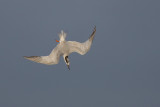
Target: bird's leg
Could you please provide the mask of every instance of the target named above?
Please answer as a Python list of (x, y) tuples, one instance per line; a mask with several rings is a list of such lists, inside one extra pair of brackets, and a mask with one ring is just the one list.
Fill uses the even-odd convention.
[(68, 55), (67, 57), (66, 55), (65, 60), (68, 68), (70, 71), (69, 60)]

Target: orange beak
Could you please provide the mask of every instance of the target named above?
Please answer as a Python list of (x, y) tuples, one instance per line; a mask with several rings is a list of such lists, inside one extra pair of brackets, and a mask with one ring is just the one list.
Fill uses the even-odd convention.
[(59, 42), (57, 39), (56, 42)]

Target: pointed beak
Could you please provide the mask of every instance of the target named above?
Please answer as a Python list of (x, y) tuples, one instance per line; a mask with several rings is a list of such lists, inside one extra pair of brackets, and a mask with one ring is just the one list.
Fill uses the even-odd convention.
[(59, 42), (57, 39), (56, 42)]
[(67, 66), (70, 71), (70, 66), (68, 64)]

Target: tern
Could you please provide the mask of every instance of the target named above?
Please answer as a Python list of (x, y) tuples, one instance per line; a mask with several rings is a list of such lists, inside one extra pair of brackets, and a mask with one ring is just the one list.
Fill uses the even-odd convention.
[(92, 33), (89, 38), (89, 39), (82, 43), (74, 41), (67, 41), (65, 40), (66, 36), (66, 33), (62, 30), (60, 34), (59, 35), (60, 41), (56, 40), (56, 42), (60, 42), (57, 45), (51, 52), (48, 56), (24, 56), (24, 58), (25, 58), (32, 61), (43, 64), (50, 65), (58, 64), (59, 62), (60, 56), (63, 56), (65, 62), (69, 70), (70, 70), (70, 66), (69, 66), (70, 64), (69, 57), (68, 57), (71, 53), (76, 52), (80, 54), (81, 55), (83, 55), (87, 53), (90, 49), (95, 35), (96, 29), (96, 27), (94, 27), (94, 29)]

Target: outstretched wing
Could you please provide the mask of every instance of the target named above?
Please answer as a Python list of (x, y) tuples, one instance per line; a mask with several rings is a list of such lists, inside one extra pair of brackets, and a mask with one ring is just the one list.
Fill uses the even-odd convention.
[(81, 43), (74, 41), (68, 41), (67, 43), (69, 47), (69, 53), (76, 52), (82, 55), (86, 54), (90, 49), (90, 48), (92, 44), (92, 42), (94, 38), (96, 30), (96, 27), (95, 27), (91, 35), (88, 40), (83, 43)]
[(24, 56), (24, 58), (25, 58), (32, 61), (43, 64), (49, 65), (58, 64), (59, 63), (59, 59), (61, 55), (61, 53), (58, 46), (56, 47), (52, 50), (52, 51), (49, 56)]
[(25, 58), (32, 61), (39, 63), (50, 65), (54, 63), (50, 60), (49, 56), (24, 56), (24, 58)]

